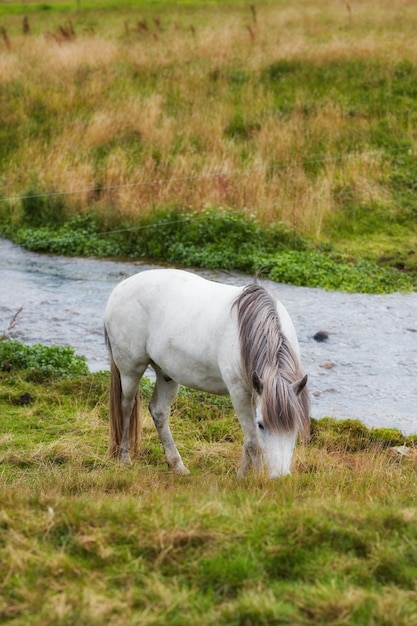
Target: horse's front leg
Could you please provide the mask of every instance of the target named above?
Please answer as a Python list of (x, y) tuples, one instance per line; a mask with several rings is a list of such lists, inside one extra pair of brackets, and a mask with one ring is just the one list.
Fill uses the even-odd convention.
[(247, 392), (239, 389), (230, 391), (232, 402), (238, 419), (244, 434), (244, 439), (242, 461), (237, 473), (238, 479), (243, 478), (253, 466), (255, 473), (261, 473), (262, 469), (262, 452), (260, 447), (254, 410), (253, 411), (251, 395)]
[(237, 472), (237, 477), (240, 479), (247, 475), (252, 466), (256, 474), (260, 474), (262, 470), (262, 456), (260, 447), (258, 442), (255, 443), (251, 440), (245, 441), (243, 447), (243, 452), (241, 464)]
[(171, 406), (172, 402), (178, 391), (179, 385), (174, 381), (166, 379), (160, 369), (154, 366), (157, 376), (156, 383), (149, 407), (152, 417), (165, 453), (168, 465), (175, 473), (188, 476), (189, 472), (185, 466), (174, 442), (169, 425), (169, 421)]

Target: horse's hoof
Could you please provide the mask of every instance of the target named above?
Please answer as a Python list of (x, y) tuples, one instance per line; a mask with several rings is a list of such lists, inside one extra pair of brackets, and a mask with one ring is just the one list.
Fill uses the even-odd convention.
[(190, 475), (190, 473), (188, 469), (182, 464), (180, 465), (172, 466), (172, 471), (177, 475), (185, 476)]
[(244, 460), (237, 470), (237, 476), (238, 480), (241, 480), (247, 476), (250, 470), (251, 466), (250, 462), (248, 462)]
[(128, 467), (131, 466), (132, 466), (132, 461), (130, 457), (131, 456), (126, 456), (128, 457), (122, 457), (121, 460), (121, 464)]
[(237, 472), (237, 478), (238, 480), (242, 480), (247, 476), (248, 472), (247, 470), (242, 470), (240, 467)]
[(184, 469), (177, 470), (175, 471), (176, 475), (181, 476), (186, 476), (190, 475), (190, 471), (186, 468), (182, 468)]

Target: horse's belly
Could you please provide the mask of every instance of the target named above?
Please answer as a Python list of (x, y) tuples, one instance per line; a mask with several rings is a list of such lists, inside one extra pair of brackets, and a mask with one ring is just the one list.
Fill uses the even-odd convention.
[(215, 394), (223, 395), (228, 393), (228, 389), (219, 366), (215, 360), (199, 358), (182, 348), (177, 347), (171, 344), (169, 351), (161, 352), (158, 350), (150, 351), (150, 356), (153, 362), (162, 370), (165, 375), (183, 386)]
[(218, 379), (210, 375), (211, 374), (205, 375), (202, 371), (198, 376), (192, 375), (188, 373), (183, 376), (177, 376), (173, 379), (181, 385), (188, 388), (206, 392), (208, 393), (220, 395), (225, 395), (229, 393), (229, 391), (222, 379)]

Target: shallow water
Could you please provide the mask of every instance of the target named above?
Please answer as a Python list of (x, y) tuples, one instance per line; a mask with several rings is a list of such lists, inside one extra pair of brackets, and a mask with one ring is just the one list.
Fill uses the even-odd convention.
[[(340, 418), (356, 418), (371, 426), (397, 427), (406, 433), (417, 433), (417, 293), (381, 295), (350, 294), (278, 284), (266, 281), (268, 288), (283, 302), (293, 319), (298, 332), (304, 368), (309, 375), (309, 386), (312, 397), (312, 415), (317, 418), (328, 415)], [(19, 307), (24, 306), (11, 336), (25, 343), (71, 345), (77, 353), (85, 355), (92, 371), (109, 368), (102, 330), (104, 309), (111, 290), (120, 280), (134, 273), (154, 266), (137, 263), (127, 263), (36, 254), (28, 252), (6, 240), (0, 238), (0, 333), (8, 327), (9, 321)], [(239, 285), (250, 281), (249, 277), (236, 273), (199, 271), (203, 276)], [(329, 334), (327, 341), (320, 343), (312, 338), (320, 330)]]

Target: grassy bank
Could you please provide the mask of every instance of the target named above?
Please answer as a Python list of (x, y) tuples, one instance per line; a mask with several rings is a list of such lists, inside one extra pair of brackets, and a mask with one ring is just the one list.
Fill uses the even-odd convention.
[(417, 288), (417, 274), (412, 271), (403, 271), (366, 259), (357, 258), (338, 252), (334, 247), (324, 244), (314, 244), (283, 224), (265, 227), (237, 211), (209, 210), (196, 214), (175, 210), (161, 210), (136, 222), (136, 226), (128, 225), (110, 230), (99, 214), (87, 214), (48, 226), (30, 226), (34, 212), (29, 217), (29, 223), (18, 227), (9, 224), (0, 229), (0, 233), (32, 251), (71, 255), (150, 260), (177, 266), (235, 270), (294, 285), (368, 293), (387, 293), (397, 291), (409, 291)]
[[(314, 262), (303, 256), (300, 263), (312, 267), (325, 261), (342, 263), (339, 274), (349, 273), (349, 264), (359, 260), (367, 283), (367, 263), (372, 263), (374, 275), (378, 267), (399, 269), (397, 289), (415, 288), (414, 278), (404, 286), (401, 271), (416, 276), (415, 125), (417, 111), (415, 47), (416, 7), (404, 0), (356, 5), (301, 0), (277, 3), (207, 2), (178, 3), (158, 2), (94, 3), (4, 4), (0, 5), (0, 98), (2, 113), (0, 124), (0, 219), (4, 232), (15, 234), (27, 221), (28, 212), (37, 216), (30, 229), (70, 221), (87, 213), (99, 216), (101, 231), (141, 227), (172, 211), (196, 220), (209, 211), (235, 213), (262, 228), (292, 230), (314, 250)], [(196, 251), (167, 252), (167, 256), (183, 264), (202, 264)], [(216, 254), (203, 238), (192, 244), (217, 260)], [(335, 287), (326, 277), (319, 284)], [(149, 250), (140, 248), (134, 252), (142, 256)], [(307, 269), (307, 284), (314, 272)], [(283, 279), (294, 281), (290, 271)]]
[[(357, 421), (335, 422), (329, 418), (313, 424), (311, 441), (297, 446), (292, 477), (270, 483), (253, 477), (238, 484), (235, 474), (241, 451), (241, 434), (228, 400), (183, 391), (176, 402), (172, 420), (173, 433), (192, 473), (187, 479), (175, 477), (166, 470), (160, 445), (146, 409), (151, 387), (146, 382), (142, 388), (144, 427), (141, 455), (129, 469), (107, 460), (107, 374), (86, 375), (83, 362), (67, 352), (67, 371), (44, 370), (42, 348), (21, 348), (2, 342), (0, 384), (0, 616), (2, 623), (17, 625), (52, 624), (233, 625), (407, 625), (416, 623), (417, 538), (415, 473), (417, 461), (414, 437), (404, 438), (398, 431), (367, 429)], [(401, 457), (392, 447), (406, 443), (409, 454)]]

